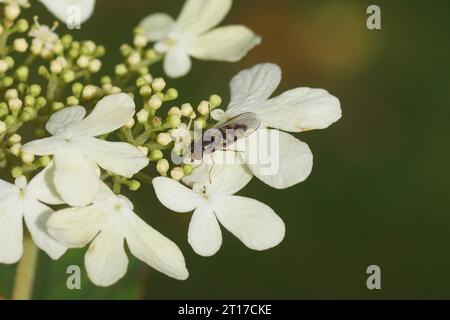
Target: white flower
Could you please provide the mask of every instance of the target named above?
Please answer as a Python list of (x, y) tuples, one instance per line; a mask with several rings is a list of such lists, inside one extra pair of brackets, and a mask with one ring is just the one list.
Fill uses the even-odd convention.
[(47, 8), (47, 9), (61, 21), (67, 21), (69, 15), (74, 13), (69, 9), (74, 8), (78, 8), (80, 13), (80, 19), (81, 19), (80, 23), (83, 23), (91, 17), (93, 13), (96, 1), (94, 0), (40, 0)]
[(64, 203), (49, 186), (48, 177), (48, 169), (45, 169), (27, 184), (27, 179), (23, 176), (16, 179), (15, 184), (11, 184), (7, 182), (0, 180), (0, 263), (13, 264), (19, 261), (23, 252), (23, 224), (22, 220), (24, 220), (33, 240), (39, 248), (46, 252), (52, 259), (57, 260), (65, 253), (66, 247), (54, 240), (47, 232), (46, 223), (52, 212), (54, 211), (42, 203), (55, 205)]
[(235, 25), (215, 28), (225, 17), (231, 8), (232, 0), (187, 0), (176, 23), (168, 14), (158, 13), (151, 15), (142, 21), (141, 25), (150, 41), (157, 41), (155, 48), (159, 53), (166, 53), (164, 68), (167, 75), (174, 78), (186, 75), (191, 69), (191, 57), (204, 60), (236, 62), (243, 58), (247, 52), (260, 43), (261, 39), (245, 26)]
[(178, 156), (183, 151), (187, 150), (187, 148), (190, 144), (192, 140), (192, 134), (187, 125), (183, 123), (181, 123), (178, 127), (178, 128), (172, 131), (171, 135), (174, 142), (174, 146), (173, 150)]
[(92, 282), (99, 286), (109, 286), (114, 284), (126, 274), (128, 263), (128, 259), (124, 246), (125, 240), (133, 255), (158, 271), (179, 280), (185, 280), (189, 276), (183, 256), (178, 246), (148, 225), (133, 212), (133, 205), (127, 198), (113, 194), (106, 185), (102, 185), (102, 190), (92, 205), (84, 208), (75, 208), (63, 210), (52, 215), (47, 224), (51, 235), (69, 247), (80, 248), (92, 242), (85, 256), (85, 263), (88, 275)]
[(175, 212), (189, 212), (195, 210), (189, 226), (188, 240), (196, 253), (203, 256), (212, 256), (220, 249), (222, 242), (222, 236), (219, 222), (230, 232), (242, 241), (248, 248), (260, 251), (275, 247), (283, 240), (285, 233), (285, 226), (283, 222), (270, 207), (258, 201), (252, 199), (233, 195), (249, 184), (252, 176), (244, 166), (238, 165), (215, 165), (212, 170), (210, 178), (208, 166), (202, 166), (194, 170), (191, 176), (186, 177), (183, 181), (193, 189), (190, 189), (172, 179), (160, 177), (154, 179), (153, 184), (158, 198), (164, 206)]
[(99, 190), (100, 182), (95, 164), (106, 170), (129, 178), (147, 166), (149, 161), (138, 148), (126, 143), (105, 141), (94, 137), (112, 132), (123, 126), (132, 119), (135, 112), (134, 100), (128, 94), (115, 94), (103, 98), (96, 106), (89, 116), (85, 118), (86, 110), (80, 106), (66, 108), (52, 115), (46, 126), (47, 131), (54, 136), (26, 143), (23, 147), (23, 151), (39, 156), (54, 155), (55, 166), (54, 175), (54, 183), (59, 194), (70, 206), (84, 206), (90, 204), (96, 196)]
[[(317, 129), (325, 129), (340, 119), (342, 115), (340, 103), (338, 99), (322, 89), (298, 88), (287, 91), (277, 97), (269, 99), (281, 82), (281, 70), (276, 64), (261, 64), (241, 72), (231, 80), (231, 101), (225, 114), (222, 110), (214, 110), (212, 116), (219, 121), (223, 121), (237, 115), (247, 112), (256, 113), (261, 121), (260, 131), (265, 130), (268, 134), (254, 134), (246, 140), (240, 140), (235, 147), (240, 150), (240, 145), (257, 145), (259, 150), (266, 150), (269, 145), (272, 150), (278, 150), (279, 154), (271, 161), (279, 161), (280, 163), (277, 174), (263, 174), (269, 164), (247, 163), (250, 169), (254, 175), (267, 184), (275, 188), (281, 189), (290, 187), (305, 180), (310, 175), (313, 164), (313, 156), (309, 146), (286, 132), (302, 132)], [(279, 137), (278, 141), (270, 141), (260, 137), (270, 137), (271, 129), (278, 130)], [(252, 157), (247, 155), (246, 160)]]
[(51, 51), (59, 40), (59, 36), (54, 32), (58, 25), (56, 22), (52, 28), (45, 25), (41, 25), (35, 16), (35, 24), (29, 32), (29, 36), (33, 38), (32, 43), (33, 50), (39, 52), (43, 50)]

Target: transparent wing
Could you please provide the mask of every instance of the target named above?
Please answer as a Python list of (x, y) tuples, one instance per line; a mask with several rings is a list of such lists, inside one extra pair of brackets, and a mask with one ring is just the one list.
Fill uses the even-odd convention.
[(224, 139), (224, 148), (236, 142), (237, 140), (246, 138), (259, 129), (261, 122), (255, 113), (244, 113), (224, 122), (220, 123), (215, 126), (215, 129), (219, 130), (223, 133)]

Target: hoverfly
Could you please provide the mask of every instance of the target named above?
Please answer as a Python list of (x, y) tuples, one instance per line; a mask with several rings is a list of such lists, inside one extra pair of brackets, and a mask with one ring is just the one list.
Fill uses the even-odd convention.
[(211, 155), (216, 151), (223, 151), (230, 146), (239, 140), (246, 138), (259, 129), (261, 122), (255, 113), (249, 113), (251, 112), (238, 115), (228, 120), (219, 123), (211, 129), (205, 132), (202, 138), (192, 142), (189, 147), (188, 154), (192, 161), (198, 161), (203, 160), (204, 155)]

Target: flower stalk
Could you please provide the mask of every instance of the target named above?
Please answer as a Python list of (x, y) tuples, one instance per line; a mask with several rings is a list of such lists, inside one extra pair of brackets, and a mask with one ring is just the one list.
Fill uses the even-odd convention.
[(31, 236), (27, 235), (24, 240), (24, 250), (22, 258), (19, 263), (17, 267), (12, 297), (13, 300), (30, 300), (32, 297), (33, 290), (37, 266), (38, 260), (39, 250), (31, 238)]

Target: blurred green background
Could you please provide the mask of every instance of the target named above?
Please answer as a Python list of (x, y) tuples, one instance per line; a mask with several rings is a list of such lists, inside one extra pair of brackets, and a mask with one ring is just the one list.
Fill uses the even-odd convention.
[[(447, 172), (450, 154), (447, 144), (450, 94), (450, 1), (441, 1), (285, 0), (236, 0), (225, 24), (246, 24), (263, 37), (263, 43), (238, 64), (195, 62), (190, 76), (168, 83), (180, 90), (179, 103), (188, 102), (197, 103), (215, 92), (227, 98), (229, 79), (242, 69), (261, 62), (275, 62), (283, 68), (284, 76), (279, 92), (298, 86), (325, 88), (341, 99), (345, 118), (329, 129), (298, 135), (312, 147), (315, 157), (315, 168), (308, 181), (289, 190), (275, 191), (255, 180), (242, 192), (271, 206), (286, 221), (287, 236), (280, 246), (262, 253), (249, 250), (228, 232), (224, 232), (224, 244), (220, 252), (212, 258), (203, 258), (194, 254), (186, 239), (190, 215), (174, 214), (159, 205), (150, 187), (144, 188), (135, 202), (139, 213), (157, 229), (177, 243), (184, 252), (191, 275), (188, 281), (179, 282), (154, 271), (132, 257), (128, 275), (113, 287), (102, 289), (92, 286), (84, 274), (81, 291), (69, 291), (66, 287), (66, 267), (73, 264), (82, 266), (84, 249), (72, 251), (56, 263), (41, 253), (34, 299), (339, 299), (450, 298), (450, 220)], [(112, 49), (131, 39), (131, 30), (145, 15), (160, 11), (177, 15), (183, 0), (99, 0), (93, 18), (73, 35), (81, 39), (92, 39), (109, 47), (107, 67), (112, 68), (119, 55)], [(382, 11), (382, 31), (369, 31), (366, 27), (366, 9), (369, 4), (378, 4)], [(382, 268), (382, 291), (369, 291), (366, 287), (366, 268), (374, 263)], [(14, 266), (0, 266), (0, 294), (9, 297), (14, 275)], [(43, 23), (53, 18), (39, 5), (35, 5)], [(155, 68), (154, 75), (162, 74), (160, 68)]]

